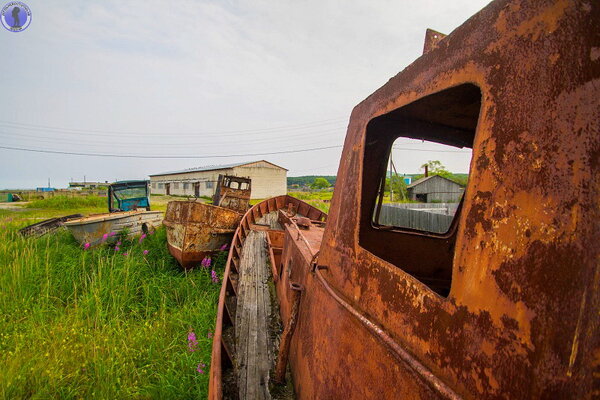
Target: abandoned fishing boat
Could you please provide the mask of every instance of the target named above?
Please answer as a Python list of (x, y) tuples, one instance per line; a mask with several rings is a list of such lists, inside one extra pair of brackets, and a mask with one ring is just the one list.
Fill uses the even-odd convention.
[[(220, 293), (210, 373), (209, 400), (275, 398), (273, 381), (285, 380), (285, 364), (297, 399), (591, 399), (600, 397), (600, 247), (598, 243), (600, 212), (600, 49), (600, 3), (581, 1), (494, 1), (447, 36), (428, 30), (423, 55), (352, 110), (326, 226), (284, 214), (289, 197), (266, 201), (248, 210), (234, 236)], [(394, 142), (402, 137), (473, 150), (465, 192), (445, 233), (380, 220), (387, 166)], [(265, 336), (270, 298), (263, 289), (271, 271), (283, 326), (278, 355), (271, 351)], [(278, 234), (260, 221), (277, 210)], [(270, 244), (267, 257), (259, 248), (265, 232)]]
[(65, 216), (61, 217), (57, 217), (45, 220), (25, 227), (20, 229), (19, 232), (22, 236), (29, 237), (31, 236), (36, 237), (42, 236), (52, 232), (65, 225), (63, 224), (70, 220), (83, 217), (83, 214), (72, 214)]
[(164, 214), (160, 211), (151, 211), (150, 207), (148, 181), (123, 181), (111, 184), (108, 188), (108, 205), (109, 213), (91, 215), (86, 217), (71, 219), (63, 222), (77, 240), (82, 244), (89, 243), (92, 247), (101, 243), (105, 234), (116, 233), (126, 230), (129, 236), (134, 236), (151, 231), (161, 224)]
[(196, 200), (169, 202), (163, 223), (167, 233), (167, 243), (170, 254), (175, 258), (183, 268), (189, 269), (200, 263), (202, 259), (213, 254), (223, 246), (229, 243), (234, 232), (241, 219), (241, 214), (233, 210), (212, 205)]
[(153, 231), (160, 225), (163, 219), (163, 213), (160, 211), (152, 211), (137, 210), (133, 211), (128, 211), (102, 214), (92, 215), (85, 217), (68, 220), (64, 224), (81, 244), (90, 243), (91, 247), (101, 243), (105, 234), (109, 234), (113, 232), (118, 233), (126, 230), (129, 236), (135, 236)]
[(251, 180), (247, 178), (225, 175), (219, 175), (215, 193), (213, 197), (213, 204), (208, 204), (196, 199), (184, 201), (172, 201), (168, 203), (163, 225), (166, 227), (168, 248), (170, 253), (184, 269), (189, 269), (200, 263), (204, 258), (213, 254), (220, 250), (222, 246), (229, 244), (243, 214), (248, 208), (251, 191)]

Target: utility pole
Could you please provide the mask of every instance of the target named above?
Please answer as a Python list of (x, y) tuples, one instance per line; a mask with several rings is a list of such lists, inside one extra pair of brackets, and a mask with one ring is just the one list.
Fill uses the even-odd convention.
[(393, 202), (393, 195), (392, 178), (392, 174), (393, 156), (393, 150), (391, 150), (390, 153), (390, 158), (389, 177), (390, 197), (390, 202)]

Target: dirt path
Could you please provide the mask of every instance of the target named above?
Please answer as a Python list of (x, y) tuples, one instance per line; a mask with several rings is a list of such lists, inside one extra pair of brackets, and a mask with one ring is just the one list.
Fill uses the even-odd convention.
[(12, 202), (10, 203), (0, 203), (0, 210), (1, 210), (22, 211), (25, 205), (29, 203), (30, 202)]

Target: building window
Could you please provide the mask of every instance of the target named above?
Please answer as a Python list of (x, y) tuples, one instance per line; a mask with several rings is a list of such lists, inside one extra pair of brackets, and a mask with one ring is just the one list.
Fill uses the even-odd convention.
[(206, 189), (212, 189), (213, 187), (213, 181), (206, 181)]
[(163, 189), (164, 188), (164, 184), (162, 183), (158, 183), (158, 189)]
[(187, 191), (189, 189), (190, 185), (189, 183), (183, 183), (183, 189)]
[[(373, 119), (367, 123), (363, 164), (362, 190), (359, 246), (408, 273), (442, 296), (448, 296), (451, 286), (453, 260), (462, 202), (463, 186), (454, 184), (454, 179), (448, 180), (444, 177), (429, 177), (412, 183), (402, 190), (403, 173), (417, 173), (423, 164), (429, 163), (429, 173), (440, 172), (438, 164), (430, 161), (455, 156), (470, 159), (469, 149), (472, 149), (481, 105), (481, 91), (476, 85), (464, 84), (425, 97), (405, 106)], [(443, 217), (435, 216), (436, 212), (444, 213)], [(448, 165), (450, 171), (457, 172), (454, 167)], [(411, 143), (411, 139), (416, 139), (420, 143)], [(426, 161), (418, 156), (427, 155)], [(407, 201), (419, 202), (406, 205)]]
[(156, 183), (152, 183), (151, 185), (152, 189), (156, 189)]
[(179, 184), (178, 182), (174, 182), (173, 185), (173, 189), (179, 189)]

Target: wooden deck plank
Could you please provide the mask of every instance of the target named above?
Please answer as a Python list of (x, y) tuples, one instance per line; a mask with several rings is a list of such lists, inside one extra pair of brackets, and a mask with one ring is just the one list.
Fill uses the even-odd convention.
[[(257, 268), (257, 281), (260, 285), (260, 289), (257, 292), (258, 319), (257, 324), (257, 331), (258, 335), (257, 342), (257, 371), (261, 371), (258, 376), (260, 380), (258, 383), (259, 398), (271, 398), (268, 391), (269, 373), (271, 364), (269, 358), (269, 339), (267, 323), (270, 312), (270, 302), (266, 303), (269, 296), (268, 289), (268, 272), (267, 268)], [(267, 232), (261, 232), (263, 247), (266, 243)], [(262, 264), (266, 267), (266, 257)], [(266, 255), (264, 251), (262, 255)], [(262, 373), (263, 370), (267, 373)]]
[[(239, 270), (238, 297), (236, 313), (236, 346), (238, 365), (237, 369), (239, 394), (240, 399), (271, 399), (268, 389), (269, 373), (272, 366), (273, 358), (268, 328), (271, 309), (271, 304), (268, 283), (270, 275), (270, 271), (267, 264), (268, 256), (266, 249), (266, 231), (249, 231), (241, 251), (241, 258)], [(280, 228), (277, 219), (277, 212), (264, 215), (257, 223), (268, 224), (276, 229)]]

